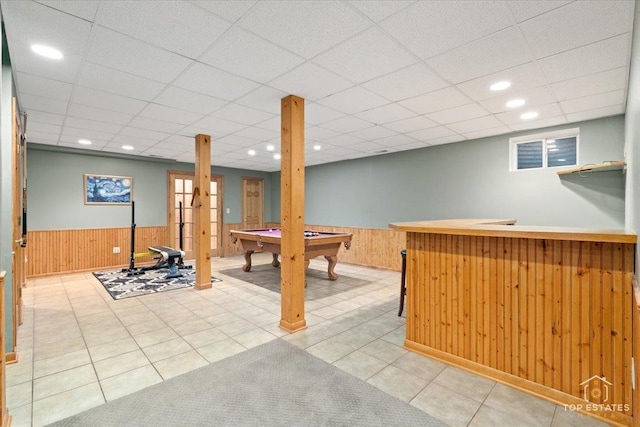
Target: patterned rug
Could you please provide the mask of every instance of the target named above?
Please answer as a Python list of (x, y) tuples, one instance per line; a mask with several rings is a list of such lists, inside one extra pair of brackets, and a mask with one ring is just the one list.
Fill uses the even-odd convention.
[[(175, 278), (165, 278), (170, 273), (166, 267), (162, 269), (145, 271), (144, 274), (128, 276), (127, 273), (120, 270), (116, 270), (93, 272), (93, 274), (101, 283), (109, 293), (114, 300), (117, 300), (145, 295), (193, 286), (195, 279), (195, 270), (189, 269), (181, 269), (182, 276)], [(222, 280), (212, 277), (211, 283), (219, 282)]]

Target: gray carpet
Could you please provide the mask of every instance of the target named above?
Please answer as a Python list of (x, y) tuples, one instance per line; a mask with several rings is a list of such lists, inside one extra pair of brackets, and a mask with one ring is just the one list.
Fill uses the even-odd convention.
[[(371, 284), (371, 281), (337, 272), (339, 276), (336, 281), (329, 280), (326, 267), (322, 269), (309, 267), (306, 272), (306, 279), (305, 300), (310, 301), (335, 295)], [(250, 272), (244, 272), (241, 267), (232, 268), (219, 271), (219, 273), (244, 281), (269, 290), (276, 293), (280, 293), (280, 277), (281, 273), (280, 268), (275, 268), (270, 264), (263, 264), (253, 265)]]
[(108, 403), (52, 424), (56, 427), (87, 426), (95, 427), (122, 426), (364, 426), (445, 426), (440, 421), (290, 344), (278, 339), (268, 343)]

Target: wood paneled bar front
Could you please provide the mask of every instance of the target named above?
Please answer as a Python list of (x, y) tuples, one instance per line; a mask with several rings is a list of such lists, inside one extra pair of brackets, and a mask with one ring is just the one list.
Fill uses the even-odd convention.
[(623, 230), (596, 230), (569, 228), (518, 226), (513, 220), (447, 220), (389, 224), (391, 229), (406, 232), (407, 266), (406, 348), (460, 367), (566, 406), (565, 410), (575, 410), (619, 425), (637, 425), (640, 414), (633, 414), (632, 384), (633, 328), (635, 317), (640, 315), (634, 303), (633, 275), (637, 235)]

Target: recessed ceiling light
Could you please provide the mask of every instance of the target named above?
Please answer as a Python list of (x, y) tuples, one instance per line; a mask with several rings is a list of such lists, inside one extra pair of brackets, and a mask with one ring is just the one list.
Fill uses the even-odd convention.
[(499, 91), (504, 90), (510, 87), (511, 85), (512, 84), (508, 81), (502, 81), (494, 83), (490, 86), (490, 90), (495, 91)]
[(525, 104), (525, 100), (523, 99), (515, 99), (507, 102), (506, 105), (507, 108), (516, 108), (521, 106)]
[(279, 153), (275, 153), (277, 154), (273, 154), (275, 155), (273, 156), (275, 160), (279, 160), (281, 159), (281, 155)]
[(254, 156), (256, 153), (256, 151), (252, 149), (250, 149), (249, 151), (248, 149), (248, 153), (250, 156)]
[(59, 59), (63, 58), (63, 54), (59, 51), (53, 48), (42, 45), (36, 44), (31, 46), (32, 51), (44, 57), (51, 59)]
[(86, 139), (81, 139), (77, 141), (79, 142), (78, 143), (82, 145), (91, 145), (91, 141)]
[(526, 120), (530, 120), (536, 118), (538, 115), (538, 113), (534, 111), (530, 112), (524, 113), (520, 116), (521, 119)]
[(270, 145), (272, 144), (268, 145), (267, 145), (266, 149), (268, 150), (266, 151), (274, 151), (275, 149), (274, 145)]
[(129, 145), (124, 145), (123, 144), (122, 149), (127, 150), (133, 150), (134, 148), (133, 146)]
[(321, 150), (321, 146), (319, 145), (314, 145), (313, 148), (316, 152), (317, 151)]

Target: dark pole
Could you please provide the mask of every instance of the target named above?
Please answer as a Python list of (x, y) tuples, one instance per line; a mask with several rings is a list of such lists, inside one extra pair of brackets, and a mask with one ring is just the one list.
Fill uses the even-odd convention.
[(135, 269), (135, 255), (134, 257), (135, 249), (135, 230), (136, 226), (135, 221), (135, 202), (131, 200), (132, 210), (131, 236), (130, 255), (130, 259), (129, 270), (131, 271)]
[(179, 202), (179, 249), (183, 251), (183, 230), (185, 223), (184, 225), (183, 218), (183, 207), (182, 202)]

